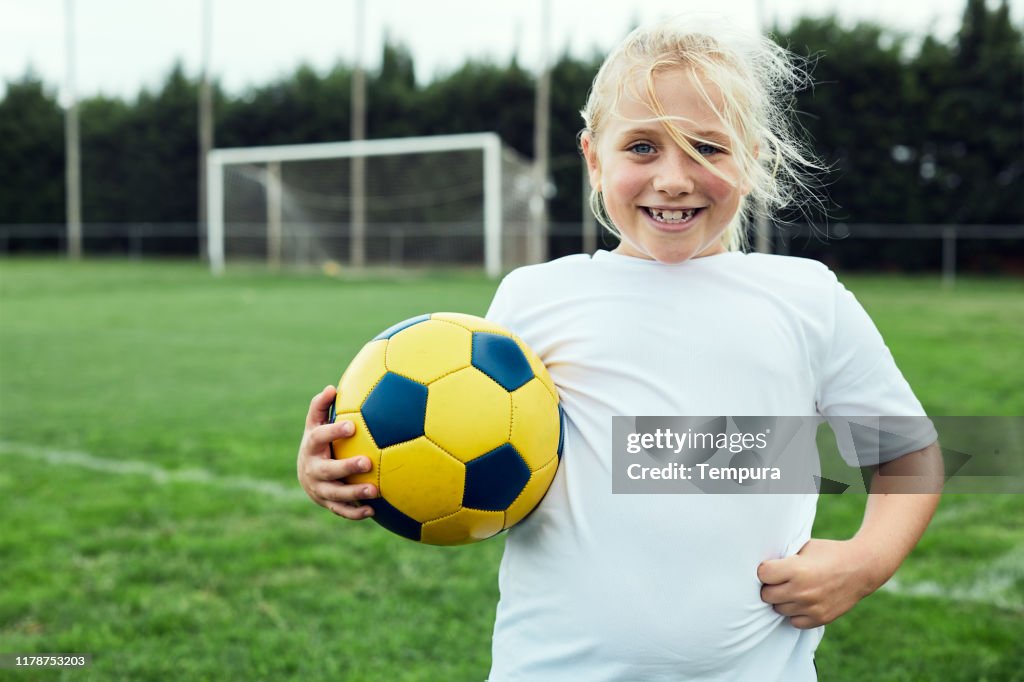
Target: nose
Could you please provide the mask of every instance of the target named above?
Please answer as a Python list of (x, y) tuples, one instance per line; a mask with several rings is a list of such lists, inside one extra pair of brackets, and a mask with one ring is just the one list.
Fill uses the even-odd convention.
[(673, 145), (672, 149), (667, 149), (658, 160), (658, 164), (653, 181), (654, 190), (669, 196), (677, 196), (692, 193), (694, 189), (694, 180), (695, 174), (700, 168), (699, 163), (690, 157), (681, 149)]

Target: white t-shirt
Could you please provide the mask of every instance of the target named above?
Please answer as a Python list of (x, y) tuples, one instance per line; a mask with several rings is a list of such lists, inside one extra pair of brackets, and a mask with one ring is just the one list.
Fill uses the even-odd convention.
[(517, 270), (504, 278), (487, 317), (511, 328), (540, 355), (557, 386), (567, 418), (563, 458), (551, 488), (537, 510), (508, 533), (500, 571), (491, 681), (625, 680), (814, 680), (813, 655), (824, 629), (798, 630), (760, 599), (759, 562), (795, 554), (810, 537), (816, 503), (816, 495), (613, 495), (611, 480), (612, 415), (923, 415), (922, 409), (862, 307), (823, 264), (803, 259), (732, 252), (669, 265), (601, 251)]

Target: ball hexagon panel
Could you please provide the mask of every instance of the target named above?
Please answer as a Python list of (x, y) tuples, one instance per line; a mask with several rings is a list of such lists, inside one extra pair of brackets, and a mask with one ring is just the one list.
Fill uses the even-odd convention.
[(424, 434), (424, 420), (427, 403), (428, 390), (426, 386), (399, 375), (390, 372), (385, 374), (365, 399), (361, 412), (372, 437), (381, 449), (406, 441), (414, 439)]
[(430, 319), (401, 330), (388, 340), (385, 361), (388, 371), (404, 376), (424, 384), (428, 384), (444, 376), (469, 365), (472, 343), (472, 334), (461, 326), (447, 322)]
[(374, 509), (373, 520), (381, 526), (394, 533), (417, 542), (421, 541), (421, 524), (396, 508), (383, 498), (373, 498), (365, 502)]
[(509, 391), (514, 391), (533, 378), (534, 372), (528, 360), (514, 339), (507, 336), (485, 332), (474, 332), (472, 339), (472, 365)]
[(370, 388), (374, 386), (386, 372), (385, 357), (387, 340), (369, 342), (365, 345), (351, 362), (340, 379), (338, 390), (338, 396), (336, 400), (336, 408), (338, 412), (354, 412), (359, 410)]
[(512, 426), (509, 441), (523, 457), (532, 472), (548, 464), (556, 455), (560, 432), (557, 403), (539, 378), (535, 377), (511, 394), (512, 404)]
[(335, 421), (349, 420), (355, 425), (355, 432), (351, 437), (335, 440), (331, 445), (332, 458), (341, 459), (363, 455), (368, 457), (372, 463), (370, 472), (352, 474), (344, 480), (351, 484), (367, 483), (380, 484), (379, 477), (381, 453), (359, 413), (341, 413), (336, 415)]
[(556, 453), (559, 460), (561, 459), (563, 452), (564, 442), (566, 430), (566, 422), (565, 413), (560, 403), (559, 403), (558, 408), (559, 424), (560, 422), (559, 436)]
[(473, 367), (467, 367), (432, 383), (429, 388), (426, 419), (424, 426), (425, 435), (450, 454), (465, 462), (501, 446), (508, 440), (511, 415), (511, 398), (508, 392)]
[(505, 528), (511, 527), (527, 516), (536, 506), (546, 493), (555, 475), (558, 465), (558, 459), (553, 457), (547, 465), (538, 470), (533, 472), (529, 481), (524, 488), (521, 495), (506, 509)]
[(482, 318), (461, 313), (439, 312), (441, 313), (433, 313), (430, 317), (435, 320), (442, 320), (457, 324), (472, 332), (482, 331), (506, 336), (510, 336), (510, 332), (502, 326)]
[(464, 508), (449, 516), (422, 524), (420, 541), (428, 544), (447, 545), (466, 544), (491, 537), (505, 528), (505, 514), (501, 512), (493, 512)]
[(529, 467), (514, 447), (507, 443), (466, 463), (465, 468), (465, 489), (462, 501), (463, 507), (491, 511), (503, 511), (519, 496), (531, 475)]
[(420, 522), (424, 522), (454, 513), (459, 509), (465, 478), (465, 466), (425, 438), (421, 437), (386, 449), (381, 455), (380, 472), (380, 493), (388, 502), (408, 516)]
[(390, 339), (395, 334), (404, 329), (431, 318), (431, 314), (423, 314), (400, 322), (390, 327), (374, 337), (373, 341)]

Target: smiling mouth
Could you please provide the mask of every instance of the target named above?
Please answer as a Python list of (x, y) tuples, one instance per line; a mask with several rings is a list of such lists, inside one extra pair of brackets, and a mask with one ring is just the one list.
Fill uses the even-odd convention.
[(704, 208), (695, 208), (671, 210), (665, 209), (659, 209), (648, 207), (643, 207), (643, 209), (651, 218), (657, 222), (669, 225), (679, 225), (684, 224), (692, 220)]

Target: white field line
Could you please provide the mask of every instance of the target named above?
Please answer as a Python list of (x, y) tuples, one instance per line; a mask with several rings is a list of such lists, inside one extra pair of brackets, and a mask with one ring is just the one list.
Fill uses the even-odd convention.
[(904, 583), (897, 578), (891, 579), (881, 590), (901, 596), (942, 598), (953, 601), (989, 604), (1019, 612), (1024, 612), (1024, 598), (1018, 593), (1014, 593), (1016, 586), (1024, 583), (1024, 545), (1019, 545), (1001, 556), (973, 575), (970, 582), (953, 585), (945, 585), (931, 581), (921, 581), (910, 583)]
[[(203, 469), (170, 470), (143, 460), (104, 459), (85, 452), (48, 448), (25, 444), (0, 441), (0, 454), (4, 457), (20, 457), (55, 466), (73, 466), (104, 473), (145, 477), (158, 484), (179, 483), (204, 485), (225, 489), (243, 490), (287, 501), (303, 501), (307, 498), (298, 486), (285, 486), (273, 481), (234, 476), (222, 476)], [(1024, 600), (1012, 593), (1014, 586), (1024, 579), (1024, 544), (1012, 550), (975, 575), (969, 584), (947, 586), (932, 581), (904, 582), (897, 578), (891, 579), (881, 590), (900, 596), (937, 598), (965, 602), (988, 604), (1017, 611), (1024, 611)]]
[(982, 571), (970, 585), (946, 586), (933, 581), (924, 581), (913, 583), (903, 583), (894, 578), (882, 587), (882, 591), (903, 597), (925, 597), (957, 602), (976, 603), (995, 606), (1024, 614), (1024, 600), (1009, 593), (1013, 583), (1007, 581), (1003, 575), (989, 576), (989, 571)]
[(72, 466), (110, 474), (145, 477), (158, 484), (179, 483), (203, 485), (225, 489), (242, 490), (283, 500), (296, 501), (307, 499), (297, 482), (294, 486), (286, 486), (276, 482), (239, 476), (222, 476), (203, 469), (167, 469), (148, 461), (134, 460), (106, 459), (84, 452), (41, 447), (33, 445), (0, 441), (0, 457), (20, 457), (55, 466)]

